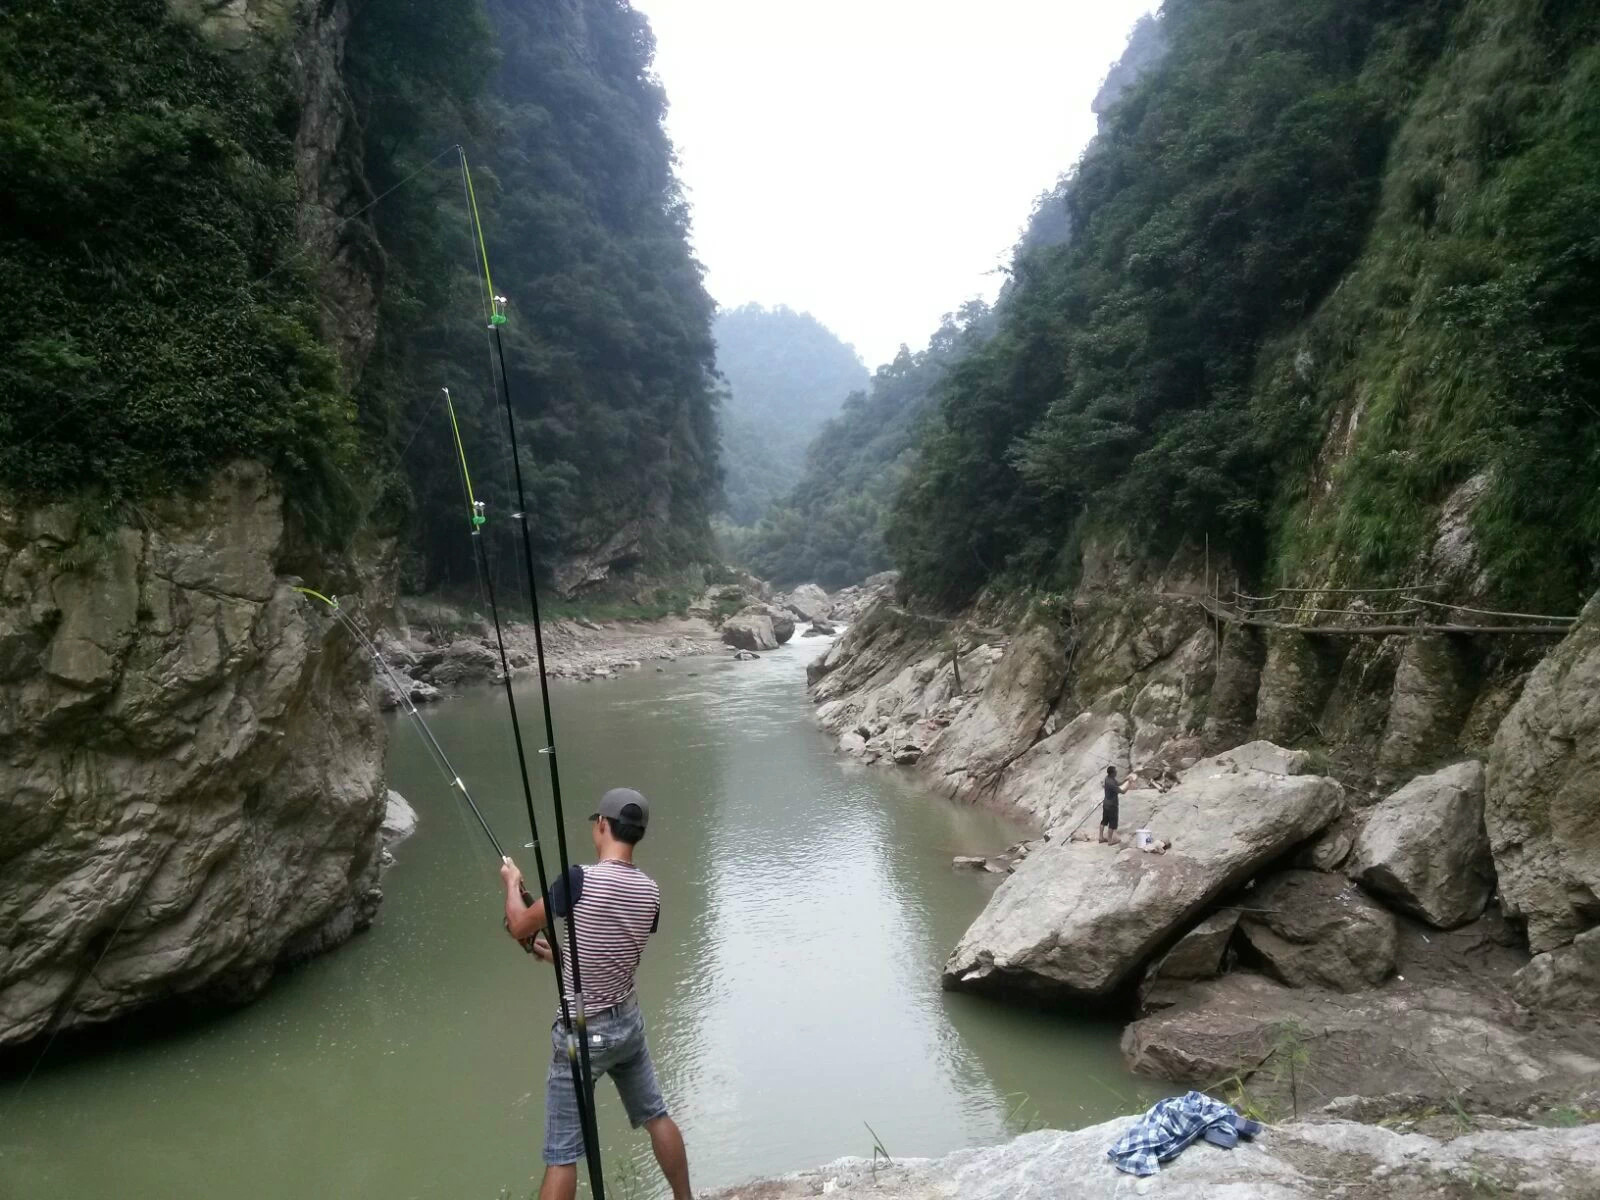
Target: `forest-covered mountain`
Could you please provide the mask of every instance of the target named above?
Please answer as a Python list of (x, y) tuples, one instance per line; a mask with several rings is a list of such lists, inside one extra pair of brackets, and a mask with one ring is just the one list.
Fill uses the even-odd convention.
[(728, 395), (722, 414), (722, 440), (727, 518), (736, 526), (750, 526), (798, 482), (806, 460), (806, 448), (828, 418), (837, 413), (846, 396), (866, 386), (868, 373), (855, 352), (809, 313), (797, 312), (781, 305), (769, 309), (756, 303), (717, 313), (713, 328), (717, 349), (717, 367), (727, 383)]
[(1168, 0), (1161, 13), (1170, 53), (1104, 115), (1101, 132), (1064, 188), (1071, 241), (1019, 255), (993, 337), (951, 369), (886, 535), (912, 589), (957, 604), (994, 580), (1061, 586), (1072, 581), (1080, 537), (1097, 529), (1130, 532), (1152, 551), (1208, 537), (1246, 570), (1279, 579), (1396, 581), (1416, 571), (1445, 505), (1467, 512), (1475, 566), (1467, 583), (1476, 593), (1571, 612), (1600, 578), (1600, 417), (1592, 400), (1600, 374), (1599, 242), (1591, 218), (1600, 187), (1600, 4), (1526, 0)]
[[(867, 394), (851, 397), (838, 417), (827, 425), (807, 452), (804, 475), (772, 504), (756, 527), (732, 532), (724, 541), (730, 554), (760, 574), (785, 584), (814, 579), (830, 587), (847, 585), (895, 565), (883, 537), (896, 496), (906, 480), (948, 370), (987, 338), (995, 326), (995, 313), (980, 302), (970, 302), (946, 318), (923, 352), (905, 351), (877, 372)], [(1038, 196), (1014, 252), (1013, 275), (1000, 290), (999, 307), (1006, 307), (1017, 284), (1015, 272), (1035, 255), (1068, 241), (1072, 229), (1067, 194), (1072, 178), (1069, 172)], [(1123, 54), (1109, 71), (1092, 106), (1096, 113), (1108, 112), (1120, 96), (1160, 60), (1166, 51), (1165, 29), (1148, 16), (1135, 25)]]
[(813, 580), (830, 589), (848, 585), (892, 566), (882, 533), (894, 496), (905, 479), (920, 427), (930, 408), (935, 391), (950, 366), (982, 339), (989, 323), (989, 309), (975, 301), (947, 319), (924, 350), (914, 354), (903, 347), (894, 361), (877, 369), (867, 390), (850, 395), (838, 416), (828, 421), (807, 452), (804, 476), (788, 493), (773, 503), (757, 526), (729, 547), (755, 572), (783, 586)]
[[(456, 395), (494, 534), (509, 535), (506, 440), (494, 410), (482, 305), (454, 142), (472, 161), (496, 287), (510, 302), (505, 348), (542, 564), (569, 587), (635, 563), (667, 568), (710, 555), (709, 513), (720, 498), (710, 302), (686, 243), (687, 219), (662, 122), (666, 98), (650, 71), (654, 44), (644, 16), (613, 0), (466, 0), (349, 6), (335, 21), (341, 36), (298, 45), (295, 5), (229, 7), (137, 0), (112, 5), (18, 0), (0, 23), (0, 377), (0, 483), (26, 500), (77, 496), (101, 514), (199, 482), (229, 458), (262, 458), (286, 483), (297, 517), (318, 540), (336, 544), (367, 524), (406, 534), (413, 585), (464, 583), (472, 572), (439, 388)], [(295, 91), (315, 55), (327, 54), (347, 93), (337, 104)]]

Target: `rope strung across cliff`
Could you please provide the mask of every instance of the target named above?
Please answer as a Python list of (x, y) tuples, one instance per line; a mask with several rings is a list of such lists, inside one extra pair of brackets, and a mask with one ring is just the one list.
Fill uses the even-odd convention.
[[(561, 877), (567, 879), (571, 866), (567, 844), (554, 727), (526, 497), (501, 332), (506, 321), (503, 298), (494, 293), (487, 249), (465, 150), (460, 151), (460, 163), (473, 231), (478, 245), (484, 291), (486, 327), (495, 351), (490, 370), (497, 361), (500, 390), (515, 481), (517, 510), (512, 514), (520, 526), (523, 564), (535, 639), (535, 651), (544, 719), (546, 744), (541, 752), (547, 757)], [(572, 985), (570, 1013), (563, 983), (557, 975), (570, 1064), (575, 1052), (579, 1067), (574, 1076), (591, 1187), (596, 1200), (604, 1200), (604, 1183), (593, 1097), (593, 1080), (575, 915), (570, 905), (565, 920)], [(524, 795), (547, 920), (553, 920), (546, 888), (533, 802), (498, 614), (492, 602), (492, 577), (478, 532), (482, 525), (472, 524), (479, 565), (489, 592), (524, 789)], [(460, 454), (465, 479), (465, 456)], [(482, 515), (474, 508), (473, 517)]]

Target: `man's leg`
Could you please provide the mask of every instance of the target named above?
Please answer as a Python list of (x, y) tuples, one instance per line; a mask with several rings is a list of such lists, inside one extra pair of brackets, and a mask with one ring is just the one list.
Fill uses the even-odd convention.
[(685, 1145), (679, 1129), (671, 1117), (664, 1115), (645, 1122), (645, 1127), (650, 1136), (655, 1157), (672, 1191), (674, 1200), (691, 1200), (689, 1172)]
[(631, 1012), (629, 1035), (618, 1061), (609, 1071), (633, 1127), (646, 1129), (651, 1139), (653, 1152), (676, 1200), (690, 1200), (691, 1195), (686, 1151), (681, 1133), (669, 1114), (657, 1080), (647, 1042), (642, 1015), (635, 1009)]
[(574, 1200), (577, 1189), (577, 1160), (583, 1157), (584, 1148), (581, 1121), (565, 1048), (565, 1037), (558, 1028), (552, 1031), (552, 1055), (547, 1074), (544, 1158), (546, 1169), (538, 1195), (540, 1200)]
[(538, 1194), (538, 1200), (574, 1200), (577, 1191), (578, 1177), (576, 1164), (547, 1165)]

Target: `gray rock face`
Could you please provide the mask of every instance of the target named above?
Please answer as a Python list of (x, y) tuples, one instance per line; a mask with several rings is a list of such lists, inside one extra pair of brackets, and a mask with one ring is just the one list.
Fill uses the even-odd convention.
[(380, 835), (383, 847), (388, 850), (411, 836), (415, 831), (419, 819), (413, 807), (399, 792), (391, 789), (386, 792), (385, 810), (380, 830)]
[[(257, 465), (237, 464), (219, 472), (203, 496), (148, 505), (144, 527), (118, 529), (105, 542), (83, 541), (64, 510), (0, 511), (0, 734), (7, 751), (0, 763), (0, 1044), (23, 1042), (43, 1032), (80, 975), (105, 953), (61, 1016), (62, 1026), (93, 1024), (173, 996), (241, 998), (259, 991), (279, 963), (332, 945), (369, 921), (377, 902), (378, 834), (385, 807), (382, 727), (376, 718), (369, 662), (343, 633), (275, 571), (286, 550), (281, 491)], [(329, 579), (358, 584), (347, 568), (328, 567)]]
[[(1095, 823), (1103, 796), (1102, 781), (1107, 766), (1117, 766), (1120, 778), (1126, 775), (1129, 753), (1129, 719), (1116, 713), (1102, 715), (1093, 712), (1081, 714), (1056, 733), (1038, 742), (1011, 765), (994, 795), (998, 803), (1034, 815), (1046, 832), (1070, 833), (1076, 824)], [(1129, 793), (1130, 807), (1139, 801)]]
[(1280, 630), (1268, 631), (1266, 659), (1261, 673), (1256, 708), (1256, 729), (1258, 736), (1274, 741), (1291, 741), (1305, 735), (1319, 718), (1333, 690), (1338, 674), (1338, 654), (1343, 647), (1334, 646), (1333, 640)]
[(1238, 909), (1225, 909), (1207, 918), (1184, 935), (1151, 970), (1151, 978), (1188, 980), (1213, 978), (1222, 972), (1224, 954), (1240, 919)]
[(1537, 953), (1563, 945), (1600, 921), (1600, 732), (1600, 598), (1589, 601), (1576, 628), (1534, 669), (1519, 699), (1499, 728), (1488, 760), (1485, 818), (1501, 895), (1507, 914), (1526, 919), (1530, 948)]
[(780, 608), (772, 606), (767, 606), (766, 611), (773, 628), (774, 636), (780, 644), (787, 643), (794, 635), (796, 628), (796, 624), (792, 615)]
[(1512, 993), (1521, 1004), (1538, 1011), (1560, 1009), (1600, 1016), (1600, 926), (1576, 937), (1570, 944), (1538, 955), (1513, 978)]
[(1269, 973), (1292, 987), (1323, 987), (1348, 993), (1379, 985), (1395, 970), (1397, 934), (1394, 918), (1341, 875), (1296, 870), (1281, 873), (1253, 891), (1239, 926), (1252, 949), (1262, 957)]
[(1480, 917), (1493, 891), (1494, 873), (1483, 818), (1483, 767), (1475, 760), (1469, 760), (1414, 780), (1372, 809), (1354, 846), (1347, 871), (1370, 890), (1438, 928), (1453, 928)]
[(1164, 1165), (1159, 1175), (1141, 1182), (1114, 1169), (1105, 1152), (1137, 1117), (1137, 1113), (1074, 1131), (1037, 1130), (998, 1146), (961, 1150), (936, 1160), (898, 1160), (893, 1166), (855, 1157), (775, 1180), (764, 1180), (718, 1192), (708, 1200), (801, 1200), (824, 1194), (848, 1200), (1107, 1200), (1148, 1193), (1166, 1200), (1326, 1200), (1330, 1197), (1393, 1197), (1399, 1200), (1472, 1196), (1489, 1188), (1501, 1195), (1537, 1194), (1559, 1200), (1587, 1200), (1600, 1170), (1600, 1125), (1563, 1129), (1524, 1127), (1471, 1133), (1447, 1141), (1339, 1119), (1279, 1125), (1229, 1151), (1198, 1142)]
[(944, 788), (959, 796), (969, 796), (993, 784), (1000, 773), (1035, 741), (1066, 676), (1066, 654), (1059, 632), (1048, 624), (1035, 624), (1017, 636), (990, 674), (976, 705), (929, 746), (922, 761)]
[(722, 626), (721, 635), (723, 642), (738, 649), (753, 651), (767, 651), (776, 649), (780, 641), (775, 635), (771, 619), (763, 612), (752, 612), (747, 610), (729, 618)]
[(1453, 748), (1479, 687), (1479, 668), (1474, 647), (1442, 634), (1408, 638), (1401, 655), (1391, 694), (1388, 718), (1378, 756), (1379, 766), (1388, 771), (1405, 772), (1439, 759)]
[(1498, 987), (1479, 988), (1469, 976), (1459, 985), (1417, 984), (1409, 973), (1378, 990), (1351, 994), (1286, 987), (1254, 973), (1233, 972), (1218, 979), (1187, 984), (1177, 1002), (1126, 1027), (1122, 1041), (1125, 1060), (1134, 1071), (1176, 1081), (1221, 1080), (1240, 1073), (1250, 1078), (1250, 1092), (1277, 1105), (1290, 1099), (1288, 1072), (1273, 1058), (1297, 1043), (1307, 1051), (1297, 1071), (1302, 1110), (1309, 1096), (1404, 1094), (1434, 1103), (1456, 1099), (1503, 1108), (1537, 1097), (1570, 1096), (1590, 1087), (1600, 1066), (1600, 1036), (1591, 1025), (1578, 1030), (1526, 1023), (1520, 1028), (1508, 1022), (1506, 999)]
[(1343, 791), (1336, 782), (1316, 776), (1290, 776), (1250, 770), (1232, 770), (1210, 758), (1186, 772), (1182, 782), (1161, 800), (1159, 821), (1173, 848), (1162, 856), (1090, 843), (1053, 843), (1039, 848), (1003, 883), (945, 963), (943, 980), (948, 988), (1029, 994), (1057, 1000), (1092, 999), (1108, 996), (1150, 957), (1155, 948), (1193, 919), (1227, 888), (1237, 885), (1332, 821), (1343, 808)]
[(816, 583), (807, 583), (796, 588), (785, 598), (784, 603), (806, 621), (813, 622), (830, 614), (831, 602), (826, 592)]
[(424, 682), (437, 686), (450, 687), (491, 680), (498, 676), (500, 664), (497, 652), (487, 644), (476, 640), (463, 638), (451, 642), (441, 648), (429, 652), (422, 657), (415, 673)]

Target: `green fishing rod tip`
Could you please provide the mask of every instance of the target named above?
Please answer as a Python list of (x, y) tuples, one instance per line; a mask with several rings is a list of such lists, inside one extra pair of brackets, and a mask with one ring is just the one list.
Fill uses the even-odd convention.
[(497, 313), (490, 318), (491, 325), (499, 326), (507, 323), (507, 319), (505, 315)]
[(486, 523), (486, 517), (479, 515), (475, 515), (471, 518), (471, 522), (474, 527), (480, 527)]

